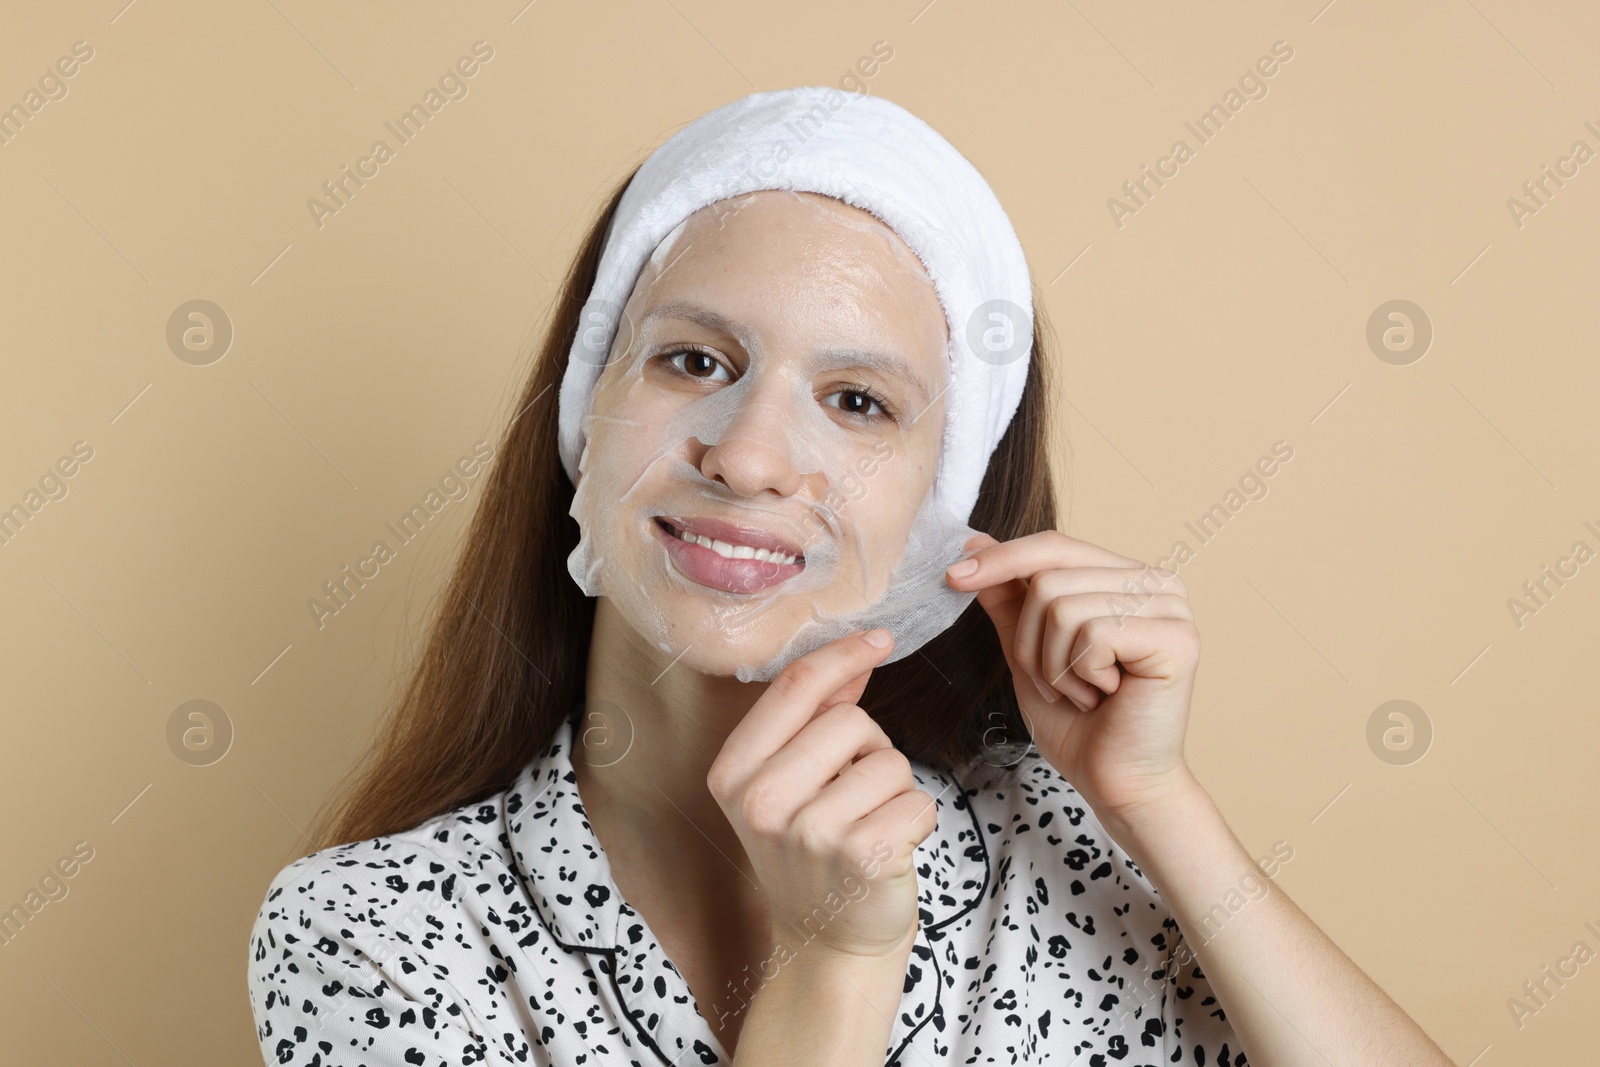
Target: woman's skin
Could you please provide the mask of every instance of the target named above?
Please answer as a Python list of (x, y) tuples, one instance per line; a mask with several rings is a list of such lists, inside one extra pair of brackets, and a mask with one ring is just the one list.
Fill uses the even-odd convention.
[[(918, 920), (912, 851), (934, 828), (932, 797), (916, 788), (907, 762), (855, 702), (892, 648), (852, 634), (797, 660), (768, 686), (713, 672), (719, 650), (702, 648), (693, 662), (642, 639), (608, 596), (598, 598), (587, 677), (588, 727), (573, 760), (581, 797), (623, 895), (645, 918), (685, 977), (712, 1029), (740, 1064), (879, 1064), (887, 1045)], [(972, 572), (948, 577), (954, 588), (974, 592), (997, 629), (1034, 742), (1158, 888), (1202, 965), (1253, 1065), (1449, 1064), (1436, 1045), (1274, 885), (1208, 942), (1200, 918), (1257, 868), (1183, 760), (1183, 739), (1200, 647), (1193, 615), (1178, 577), (1052, 530), (1002, 543), (980, 534)], [(931, 284), (896, 236), (865, 213), (823, 196), (766, 191), (696, 213), (671, 252), (645, 268), (627, 308), (633, 323), (661, 302), (685, 298), (715, 308), (760, 339), (773, 368), (824, 345), (871, 343), (900, 351), (923, 373), (944, 381), (944, 318)], [(690, 438), (682, 453), (703, 475), (735, 492), (802, 506), (819, 489), (770, 450), (738, 447), (738, 437), (708, 449)], [(922, 498), (927, 482), (907, 475), (875, 487), (859, 520), (888, 534)], [(642, 330), (635, 343), (709, 348), (735, 377), (748, 362), (734, 337), (676, 320), (659, 336)], [(937, 404), (895, 429), (908, 470), (931, 474), (944, 422)], [(847, 895), (859, 884), (868, 892), (796, 953), (780, 955), (783, 933), (832, 891)], [(817, 379), (817, 401), (837, 410), (860, 402), (837, 373)], [(736, 652), (764, 659), (786, 640), (778, 626)], [(747, 1005), (728, 986), (757, 973), (770, 975)], [(625, 393), (605, 389), (607, 367), (594, 409)]]
[[(704, 616), (704, 604), (727, 603), (725, 593), (686, 594), (674, 585), (645, 592), (690, 628), (676, 633), (690, 651), (663, 651), (640, 635), (611, 597), (598, 597), (587, 675), (588, 747), (573, 754), (580, 795), (623, 896), (645, 919), (683, 975), (718, 1039), (745, 1064), (773, 1063), (805, 1053), (808, 1063), (881, 1063), (918, 922), (912, 850), (936, 824), (932, 798), (915, 788), (908, 761), (854, 702), (889, 651), (849, 636), (797, 662), (770, 685), (740, 682), (730, 674), (740, 661), (762, 662), (781, 649), (810, 609), (800, 597), (769, 610), (735, 643)], [(657, 362), (644, 388), (631, 387), (626, 354), (613, 351), (595, 392), (587, 469), (615, 479), (596, 499), (615, 499), (642, 477), (613, 521), (634, 528), (652, 503), (673, 504), (687, 494), (634, 443), (678, 409), (752, 364), (738, 337), (682, 317), (653, 318), (654, 308), (685, 301), (715, 311), (760, 346), (771, 381), (756, 382), (746, 412), (714, 448), (686, 438), (679, 452), (719, 492), (789, 508), (797, 526), (829, 486), (788, 466), (783, 451), (762, 445), (784, 429), (773, 420), (795, 392), (776, 379), (826, 347), (898, 352), (939, 393), (946, 376), (947, 326), (932, 282), (898, 236), (867, 213), (821, 195), (763, 191), (695, 213), (672, 247), (645, 266), (627, 305), (629, 350), (666, 357), (684, 346), (716, 353), (721, 368), (702, 361), (694, 379)], [(895, 456), (874, 475), (869, 493), (838, 516), (876, 554), (875, 569), (892, 561), (885, 547), (905, 544), (913, 511), (932, 483), (944, 422), (944, 402), (927, 405), (905, 383), (881, 372), (833, 370), (814, 379), (815, 400), (839, 426), (835, 446), (865, 451), (880, 440), (892, 443)], [(756, 1000), (740, 983), (771, 971), (778, 943), (834, 890), (847, 897), (880, 840), (890, 845), (868, 892), (762, 983)], [(882, 417), (851, 385), (870, 387), (898, 408), (894, 421)], [(627, 556), (609, 561), (619, 577), (649, 569)]]
[[(913, 515), (933, 484), (944, 422), (947, 327), (933, 284), (909, 247), (872, 215), (820, 194), (759, 191), (747, 201), (723, 201), (695, 213), (641, 271), (595, 391), (575, 510), (608, 605), (640, 634), (631, 641), (661, 669), (725, 676), (775, 657), (816, 613), (845, 616), (879, 601), (910, 534)], [(721, 594), (669, 563), (657, 517), (705, 518), (761, 529), (803, 551), (810, 561), (804, 572), (763, 595)], [(737, 380), (746, 390), (720, 435), (707, 401)], [(863, 366), (857, 351), (897, 356), (909, 364), (911, 378)], [(757, 582), (782, 570), (743, 563)]]

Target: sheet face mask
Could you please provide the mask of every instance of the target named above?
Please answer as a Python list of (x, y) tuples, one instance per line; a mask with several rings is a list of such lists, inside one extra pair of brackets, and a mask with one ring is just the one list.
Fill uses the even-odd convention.
[[(931, 483), (910, 521), (904, 546), (869, 543), (858, 519), (868, 509), (905, 509), (903, 477), (910, 462), (901, 432), (872, 438), (841, 424), (815, 397), (810, 369), (776, 364), (756, 353), (738, 379), (680, 404), (665, 419), (643, 420), (586, 413), (579, 482), (569, 513), (580, 525), (580, 542), (568, 559), (568, 571), (587, 596), (607, 596), (637, 631), (664, 653), (681, 654), (713, 627), (740, 682), (769, 682), (793, 660), (853, 631), (885, 626), (897, 639), (886, 664), (906, 657), (951, 626), (977, 595), (950, 588), (944, 570), (967, 555), (965, 544), (976, 532), (937, 500)], [(766, 449), (800, 475), (806, 488), (786, 498), (774, 493), (742, 496), (689, 460), (714, 446), (730, 456)], [(678, 539), (658, 524), (659, 519), (704, 517), (767, 533), (801, 552), (794, 564), (782, 557), (726, 559), (707, 546)], [(639, 391), (659, 389), (644, 377), (645, 350), (619, 354), (619, 399), (610, 410), (634, 411)]]
[[(586, 595), (606, 596), (641, 636), (691, 669), (765, 683), (795, 659), (854, 630), (885, 626), (896, 638), (888, 663), (905, 658), (952, 625), (977, 595), (951, 590), (944, 569), (965, 556), (972, 514), (986, 470), (1025, 391), (1033, 339), (1032, 282), (1017, 233), (984, 176), (924, 120), (884, 98), (816, 85), (749, 94), (680, 128), (641, 164), (615, 208), (560, 386), (557, 442), (563, 468), (577, 489), (569, 512), (580, 524), (580, 540), (567, 569)], [(874, 435), (851, 432), (790, 363), (751, 356), (744, 373), (705, 392), (670, 388), (675, 407), (629, 389), (660, 389), (659, 368), (638, 361), (624, 305), (648, 262), (659, 265), (688, 216), (711, 207), (719, 212), (748, 194), (771, 190), (820, 194), (864, 211), (898, 236), (932, 283), (945, 318), (944, 427), (932, 479), (903, 477), (927, 458), (925, 427), (901, 428), (910, 438), (877, 435), (880, 451), (862, 450)], [(777, 544), (801, 550), (803, 566), (758, 559), (723, 559), (703, 545), (673, 539), (655, 520), (662, 515), (718, 520), (776, 536)], [(789, 464), (785, 491), (735, 492), (706, 457), (731, 462), (737, 455)]]

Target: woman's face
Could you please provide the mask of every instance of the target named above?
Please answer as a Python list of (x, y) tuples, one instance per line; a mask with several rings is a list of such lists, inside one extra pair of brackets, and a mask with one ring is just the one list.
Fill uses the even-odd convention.
[(575, 509), (604, 594), (643, 637), (694, 670), (723, 675), (771, 660), (817, 614), (849, 614), (880, 600), (905, 549), (913, 518), (932, 487), (945, 420), (947, 325), (934, 288), (919, 260), (891, 229), (868, 213), (821, 194), (767, 190), (704, 207), (663, 243), (637, 279), (593, 399)]

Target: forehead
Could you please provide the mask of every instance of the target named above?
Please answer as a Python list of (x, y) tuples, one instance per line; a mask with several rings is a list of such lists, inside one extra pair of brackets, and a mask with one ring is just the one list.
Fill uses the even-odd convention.
[(654, 252), (650, 262), (664, 273), (669, 262), (717, 256), (737, 256), (750, 264), (790, 265), (821, 264), (847, 268), (864, 276), (874, 272), (887, 283), (922, 285), (933, 295), (932, 283), (918, 257), (891, 227), (867, 211), (822, 194), (789, 190), (760, 190), (747, 195), (716, 201), (691, 214)]
[(721, 201), (700, 209), (664, 240), (640, 274), (627, 311), (640, 331), (670, 323), (690, 323), (772, 348), (786, 342), (801, 348), (833, 347), (897, 353), (927, 376), (942, 378), (950, 332), (936, 289), (919, 259), (891, 228), (867, 212), (821, 194), (765, 189), (747, 197)]

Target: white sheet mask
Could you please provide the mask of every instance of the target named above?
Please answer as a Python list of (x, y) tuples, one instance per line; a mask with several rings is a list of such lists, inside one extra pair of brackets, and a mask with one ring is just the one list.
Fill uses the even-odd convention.
[[(634, 628), (665, 654), (683, 655), (710, 629), (716, 633), (718, 660), (732, 663), (739, 681), (769, 682), (793, 660), (849, 633), (881, 626), (893, 632), (896, 644), (886, 663), (907, 657), (953, 624), (977, 594), (951, 589), (944, 570), (967, 554), (966, 541), (977, 532), (939, 503), (930, 484), (908, 525), (903, 552), (865, 537), (860, 519), (871, 509), (910, 509), (904, 498), (911, 462), (902, 427), (868, 434), (851, 428), (841, 409), (826, 409), (813, 390), (817, 368), (773, 361), (756, 352), (736, 381), (706, 387), (710, 391), (669, 390), (659, 397), (639, 392), (662, 389), (645, 375), (647, 359), (661, 356), (639, 345), (618, 355), (611, 412), (672, 411), (647, 420), (586, 412), (579, 482), (569, 513), (580, 525), (580, 542), (568, 559), (568, 571), (587, 596), (607, 596)], [(801, 560), (724, 559), (710, 548), (678, 539), (658, 526), (657, 516), (714, 519), (768, 533), (801, 550)], [(725, 456), (759, 457), (767, 470), (792, 473), (796, 491), (745, 494), (704, 473), (697, 462), (713, 445)]]

